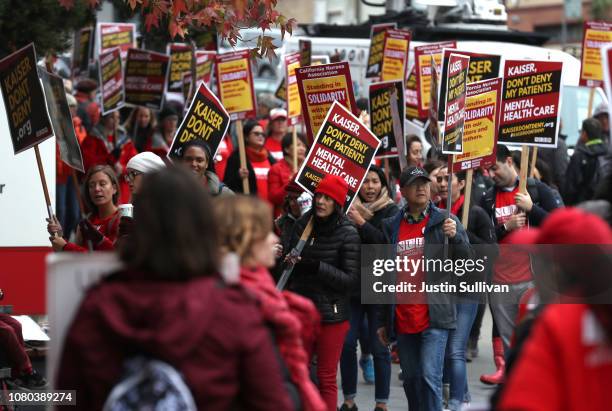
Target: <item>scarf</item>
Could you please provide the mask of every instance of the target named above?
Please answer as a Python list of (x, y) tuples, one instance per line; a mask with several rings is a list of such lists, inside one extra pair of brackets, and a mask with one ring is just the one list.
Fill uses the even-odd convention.
[[(462, 207), (465, 199), (463, 194), (452, 204), (451, 209), (451, 213), (456, 216), (458, 216), (458, 214)], [(439, 208), (443, 209), (447, 209), (447, 205), (445, 200), (441, 200)]]
[(276, 344), (289, 372), (291, 380), (298, 388), (303, 405), (304, 411), (325, 411), (325, 405), (316, 387), (311, 381), (309, 371), (309, 357), (306, 347), (313, 345), (317, 335), (320, 318), (314, 305), (310, 300), (287, 291), (278, 291), (270, 273), (263, 267), (252, 269), (242, 267), (240, 271), (240, 281), (243, 286), (255, 294), (260, 303), (260, 307), (264, 320), (273, 328)]
[(389, 196), (388, 191), (386, 187), (383, 187), (379, 196), (375, 201), (368, 203), (364, 203), (360, 200), (359, 196), (356, 196), (352, 206), (367, 222), (373, 217), (375, 213), (386, 207), (390, 204), (394, 203), (392, 199)]
[(250, 147), (246, 147), (246, 155), (249, 162), (260, 162), (265, 161), (268, 157), (268, 151), (264, 148), (258, 150), (254, 148)]

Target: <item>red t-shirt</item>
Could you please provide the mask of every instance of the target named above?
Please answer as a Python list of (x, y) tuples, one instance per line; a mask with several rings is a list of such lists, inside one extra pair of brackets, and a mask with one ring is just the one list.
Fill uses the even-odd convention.
[(256, 177), (257, 191), (257, 196), (261, 199), (268, 201), (268, 174), (271, 166), (269, 161), (266, 157), (266, 159), (262, 161), (250, 161), (254, 171)]
[(517, 410), (528, 411), (555, 410), (574, 411), (595, 410), (599, 411), (610, 410), (610, 393), (612, 389), (612, 348), (603, 328), (589, 307), (582, 304), (550, 304), (544, 311), (534, 325), (529, 339), (525, 342), (520, 355), (506, 383), (497, 409), (501, 411), (512, 411)]
[[(530, 281), (532, 277), (529, 254), (527, 252), (511, 249), (507, 242), (506, 238), (500, 240), (500, 254), (494, 266), (493, 282), (500, 284), (515, 284)], [(506, 191), (498, 190), (495, 203), (495, 216), (498, 224), (503, 224), (507, 222), (513, 214), (517, 214), (519, 210), (515, 203), (514, 197), (519, 191), (518, 186), (511, 191)]]
[[(421, 332), (429, 327), (429, 319), (426, 293), (418, 292), (425, 281), (425, 273), (420, 269), (414, 274), (407, 272), (398, 272), (398, 282), (405, 282), (416, 285), (416, 292), (406, 293), (402, 295), (398, 295), (398, 303), (395, 309), (395, 327), (398, 334), (415, 334)], [(397, 249), (397, 255), (401, 257), (407, 256), (412, 260), (418, 260), (422, 258), (424, 251), (424, 231), (430, 216), (428, 216), (418, 223), (411, 224), (402, 219), (399, 230)]]
[(284, 157), (281, 144), (281, 141), (275, 139), (271, 137), (267, 137), (266, 141), (264, 146), (276, 161), (281, 161)]

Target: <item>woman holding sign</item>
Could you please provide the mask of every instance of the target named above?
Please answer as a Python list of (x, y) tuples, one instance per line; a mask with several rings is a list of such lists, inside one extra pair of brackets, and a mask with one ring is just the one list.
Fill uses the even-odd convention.
[(291, 133), (287, 133), (282, 139), (281, 144), (283, 154), (283, 158), (270, 168), (268, 182), (268, 196), (269, 200), (274, 206), (274, 216), (277, 217), (281, 215), (283, 211), (283, 206), (286, 194), (286, 187), (293, 178), (295, 174), (295, 170), (299, 169), (306, 155), (307, 149), (307, 144), (304, 136), (297, 133), (296, 145), (297, 143), (297, 156), (298, 164), (294, 166), (293, 161), (293, 137)]
[(225, 175), (225, 182), (230, 189), (237, 193), (243, 193), (242, 178), (248, 178), (250, 193), (257, 196), (262, 199), (268, 201), (268, 174), (272, 164), (276, 162), (265, 147), (265, 136), (264, 129), (255, 120), (249, 120), (244, 123), (243, 128), (243, 132), (246, 148), (247, 168), (240, 168), (240, 156), (239, 149), (236, 149), (228, 159)]
[(109, 166), (99, 165), (91, 168), (85, 176), (83, 193), (85, 193), (84, 200), (87, 207), (91, 212), (87, 219), (79, 223), (76, 236), (76, 243), (67, 242), (60, 236), (55, 235), (62, 232), (62, 228), (58, 221), (48, 221), (48, 231), (51, 236), (50, 240), (54, 251), (65, 251), (86, 252), (89, 245), (95, 250), (102, 250), (107, 251), (112, 250), (118, 233), (119, 221), (118, 209), (119, 185), (116, 175)]
[(345, 215), (343, 208), (348, 194), (348, 185), (343, 178), (328, 174), (321, 181), (316, 189), (312, 210), (308, 212), (295, 223), (290, 248), (294, 248), (308, 223), (313, 218), (313, 230), (289, 281), (288, 288), (312, 300), (322, 317), (321, 333), (316, 342), (315, 353), (318, 359), (317, 366), (317, 374), (320, 392), (327, 406), (328, 411), (336, 411), (337, 399), (337, 385), (336, 381), (337, 369), (346, 335), (349, 329), (350, 305), (350, 292), (358, 287), (360, 272), (360, 238), (356, 229)]

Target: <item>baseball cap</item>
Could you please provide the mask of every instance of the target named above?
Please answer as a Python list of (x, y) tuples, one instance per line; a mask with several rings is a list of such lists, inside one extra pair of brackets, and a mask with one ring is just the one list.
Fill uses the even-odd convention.
[(593, 113), (593, 117), (597, 117), (602, 114), (604, 114), (608, 115), (609, 113), (608, 103), (603, 102), (596, 106), (596, 107)]
[(418, 179), (423, 179), (429, 182), (429, 175), (423, 168), (415, 166), (411, 166), (402, 171), (399, 179), (400, 187), (403, 187), (411, 184)]
[(273, 121), (280, 118), (287, 118), (287, 112), (285, 109), (279, 108), (275, 108), (270, 111), (269, 118), (270, 116), (270, 121)]

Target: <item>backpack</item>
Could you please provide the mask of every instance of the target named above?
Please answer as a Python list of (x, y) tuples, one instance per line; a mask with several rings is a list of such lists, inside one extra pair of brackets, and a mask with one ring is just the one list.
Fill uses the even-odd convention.
[(196, 411), (197, 409), (192, 395), (179, 372), (169, 364), (158, 360), (142, 357), (134, 357), (127, 360), (124, 365), (125, 371), (124, 376), (112, 389), (104, 405), (103, 411), (134, 411), (138, 410), (155, 411)]

